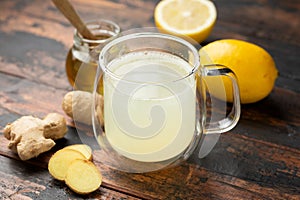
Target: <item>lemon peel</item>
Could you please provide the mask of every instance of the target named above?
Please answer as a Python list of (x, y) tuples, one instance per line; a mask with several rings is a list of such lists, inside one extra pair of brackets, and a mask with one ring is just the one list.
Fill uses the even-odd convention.
[[(245, 104), (249, 103), (253, 103), (261, 100), (270, 94), (274, 86), (276, 78), (278, 77), (278, 72), (273, 59), (269, 53), (261, 47), (255, 44), (241, 40), (229, 39), (224, 39), (222, 40), (218, 40), (208, 44), (199, 50), (200, 56), (207, 54), (211, 60), (210, 62), (224, 65), (231, 69), (235, 74), (238, 80), (240, 91), (241, 103)], [(222, 77), (223, 83), (225, 88), (226, 94), (224, 99), (224, 91), (221, 91), (219, 86), (214, 82), (213, 78), (206, 80), (210, 86), (212, 95), (220, 99), (232, 102), (232, 89), (230, 80), (228, 78)], [(203, 59), (201, 64), (212, 64), (207, 62)]]

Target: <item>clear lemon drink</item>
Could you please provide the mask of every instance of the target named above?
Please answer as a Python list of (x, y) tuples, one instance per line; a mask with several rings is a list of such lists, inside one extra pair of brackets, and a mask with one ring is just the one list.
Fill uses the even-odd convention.
[(196, 102), (195, 91), (195, 78), (194, 74), (190, 75), (191, 67), (187, 62), (180, 58), (166, 53), (153, 51), (130, 53), (114, 60), (108, 65), (109, 73), (105, 73), (104, 78), (104, 108), (105, 130), (106, 137), (112, 148), (125, 157), (135, 160), (145, 162), (157, 162), (167, 160), (181, 154), (189, 145), (193, 139), (195, 131), (195, 106)]

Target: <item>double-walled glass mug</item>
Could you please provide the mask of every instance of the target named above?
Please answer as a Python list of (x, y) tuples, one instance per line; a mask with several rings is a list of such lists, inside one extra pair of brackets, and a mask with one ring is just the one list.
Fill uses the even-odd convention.
[[(186, 159), (197, 149), (201, 149), (200, 145), (205, 145), (204, 135), (217, 135), (231, 129), (237, 124), (240, 114), (240, 105), (238, 85), (235, 77), (232, 71), (224, 66), (217, 65), (201, 66), (200, 57), (196, 48), (186, 40), (175, 36), (154, 32), (140, 32), (121, 36), (111, 41), (104, 46), (99, 56), (99, 62), (94, 87), (92, 112), (93, 116), (93, 130), (101, 149), (105, 154), (105, 160), (106, 164), (118, 170), (137, 173), (153, 171), (177, 164)], [(228, 76), (232, 83), (234, 98), (232, 110), (216, 122), (211, 122), (212, 115), (215, 110), (211, 109), (209, 114), (206, 104), (209, 92), (204, 82), (205, 77), (221, 77)], [(103, 87), (103, 94), (97, 88)], [(103, 108), (103, 112), (98, 111)], [(102, 118), (104, 116), (104, 124)]]

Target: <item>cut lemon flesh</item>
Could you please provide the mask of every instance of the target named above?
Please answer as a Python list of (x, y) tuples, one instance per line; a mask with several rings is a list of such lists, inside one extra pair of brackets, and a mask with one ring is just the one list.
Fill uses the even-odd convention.
[(207, 0), (163, 0), (156, 6), (154, 14), (155, 24), (159, 28), (163, 31), (171, 34), (180, 35), (184, 35), (190, 37), (198, 42), (201, 42), (206, 39), (211, 32), (214, 25), (217, 17), (217, 13), (216, 9), (214, 5), (211, 1)]

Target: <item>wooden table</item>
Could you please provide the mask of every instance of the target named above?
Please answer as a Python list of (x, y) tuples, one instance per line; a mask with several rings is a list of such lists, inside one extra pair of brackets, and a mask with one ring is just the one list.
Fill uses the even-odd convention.
[[(103, 174), (103, 183), (99, 190), (87, 196), (76, 195), (61, 182), (54, 180), (47, 171), (47, 163), (52, 153), (68, 144), (80, 142), (71, 121), (61, 109), (61, 101), (66, 92), (72, 90), (66, 78), (64, 63), (68, 50), (71, 46), (73, 28), (53, 5), (51, 1), (29, 0), (0, 0), (0, 137), (0, 199), (79, 199), (83, 198), (96, 199), (300, 199), (300, 40), (300, 0), (251, 0), (214, 0), (219, 14), (217, 23), (211, 35), (203, 44), (222, 38), (234, 38), (253, 42), (265, 48), (274, 58), (280, 73), (273, 91), (268, 97), (257, 103), (249, 105), (242, 105), (242, 114), (238, 125), (230, 132), (223, 134), (212, 152), (206, 157), (200, 160), (194, 156), (179, 166), (161, 171), (143, 174), (129, 174), (113, 170), (101, 163), (101, 158), (94, 161)], [(57, 112), (62, 114), (68, 119), (69, 131), (65, 138), (59, 141), (54, 149), (36, 158), (25, 162), (21, 160), (6, 147), (8, 142), (3, 136), (3, 127), (23, 115), (32, 115), (43, 117), (50, 112)], [(100, 1), (70, 0), (84, 19), (106, 18), (117, 22), (123, 30), (139, 27), (153, 26), (153, 11), (158, 0), (111, 1), (105, 0)]]

